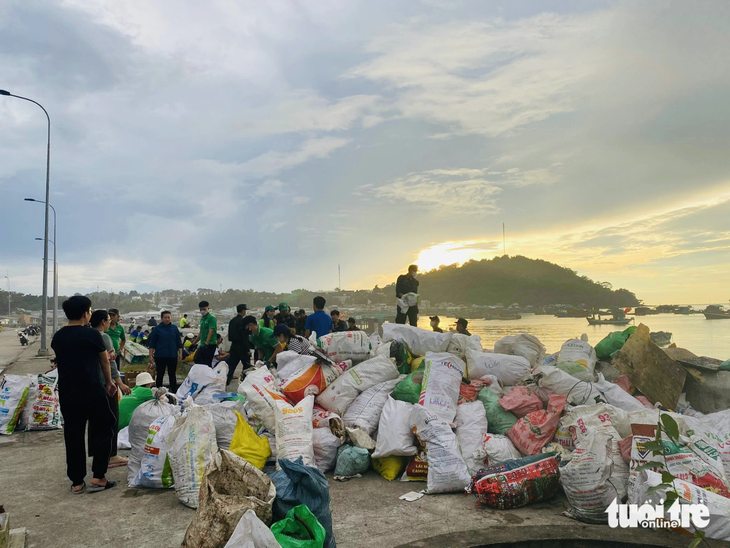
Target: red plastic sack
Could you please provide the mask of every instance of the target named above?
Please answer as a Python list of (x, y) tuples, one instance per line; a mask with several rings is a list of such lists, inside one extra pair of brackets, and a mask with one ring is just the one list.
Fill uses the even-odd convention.
[(543, 403), (539, 396), (525, 386), (514, 386), (507, 395), (499, 399), (499, 402), (506, 411), (510, 411), (519, 418), (533, 412), (538, 411), (543, 409)]
[(646, 407), (650, 409), (654, 409), (655, 408), (653, 404), (644, 396), (642, 395), (635, 396), (635, 398)]
[(417, 455), (409, 461), (401, 478), (401, 481), (421, 481), (426, 482), (428, 478), (428, 462)]
[(460, 391), (458, 401), (458, 405), (459, 405), (476, 401), (479, 391), (483, 388), (491, 385), (491, 379), (480, 379), (476, 380), (471, 380), (470, 383), (462, 382), (460, 386)]
[(551, 394), (549, 398), (547, 410), (535, 411), (521, 418), (506, 434), (520, 452), (524, 455), (534, 455), (540, 452), (542, 448), (552, 440), (557, 430), (561, 415), (565, 407), (567, 395)]
[(627, 375), (620, 375), (617, 379), (616, 384), (625, 391), (630, 394), (630, 388), (631, 384), (629, 379)]

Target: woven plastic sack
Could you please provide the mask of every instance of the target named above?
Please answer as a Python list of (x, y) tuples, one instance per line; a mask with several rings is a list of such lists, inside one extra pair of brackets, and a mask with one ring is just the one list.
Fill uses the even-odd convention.
[(495, 375), (504, 386), (512, 385), (520, 381), (529, 375), (531, 367), (529, 360), (525, 357), (506, 354), (483, 352), (470, 348), (466, 352), (466, 359), (468, 367), (468, 377), (471, 379), (479, 379), (491, 375)]
[(276, 364), (277, 368), (276, 372), (278, 377), (281, 379), (286, 379), (293, 373), (294, 373), (303, 367), (311, 365), (317, 361), (317, 357), (308, 355), (302, 355), (292, 351), (284, 351), (277, 354)]
[(175, 415), (169, 415), (158, 418), (150, 425), (143, 455), (141, 459), (140, 469), (137, 475), (129, 486), (147, 488), (171, 488), (174, 484), (174, 480), (168, 457), (169, 443), (169, 436), (174, 426), (176, 419)]
[(592, 377), (594, 372), (595, 366), (597, 359), (595, 350), (587, 341), (587, 335), (584, 334), (582, 338), (571, 339), (563, 343), (558, 358), (558, 363), (565, 362), (570, 362), (579, 363), (587, 374)]
[(326, 531), (309, 509), (304, 505), (300, 505), (293, 508), (289, 511), (284, 519), (277, 522), (272, 525), (271, 530), (276, 540), (282, 548), (321, 548), (324, 544), (326, 535)]
[(627, 412), (639, 411), (644, 409), (644, 405), (618, 385), (605, 380), (604, 376), (598, 372), (598, 380), (593, 385), (601, 394), (608, 403), (614, 406), (622, 409)]
[(500, 405), (507, 411), (511, 412), (516, 416), (520, 418), (532, 412), (541, 410), (543, 407), (543, 403), (540, 397), (535, 394), (532, 390), (525, 386), (514, 386), (507, 395), (499, 399)]
[(506, 433), (517, 449), (524, 455), (535, 455), (553, 439), (559, 423), (561, 414), (565, 407), (566, 401), (565, 396), (553, 395), (550, 399), (546, 410), (535, 411), (523, 417), (510, 429)]
[(494, 353), (510, 354), (527, 358), (532, 368), (543, 363), (546, 352), (545, 348), (536, 336), (525, 333), (516, 335), (507, 336), (496, 342), (494, 348)]
[(277, 401), (275, 434), (276, 438), (276, 453), (277, 461), (284, 459), (293, 460), (301, 457), (306, 466), (315, 466), (313, 439), (312, 415), (314, 400), (312, 395), (304, 397), (296, 406), (291, 406), (285, 401)]
[(426, 356), (423, 381), (418, 403), (441, 419), (448, 423), (453, 423), (456, 415), (461, 381), (466, 372), (466, 364), (454, 355), (447, 353), (434, 353), (428, 352)]
[(313, 447), (316, 466), (321, 472), (327, 472), (335, 468), (338, 450), (342, 444), (341, 439), (337, 436), (328, 428), (315, 428), (313, 431)]
[(474, 458), (475, 453), (482, 444), (483, 435), (488, 435), (488, 424), (484, 407), (481, 402), (475, 401), (476, 402), (466, 403), (458, 406), (455, 423), (457, 439), (465, 462), (470, 473), (475, 473), (479, 468), (483, 467), (483, 463)]
[(338, 448), (336, 465), (334, 475), (340, 477), (352, 477), (358, 474), (363, 474), (369, 468), (370, 462), (370, 454), (368, 450), (363, 448), (350, 445), (343, 445)]
[(566, 395), (568, 404), (579, 405), (590, 405), (606, 401), (601, 394), (592, 383), (580, 380), (561, 370), (556, 367), (548, 366), (540, 366), (532, 371), (531, 378), (537, 386), (534, 390), (537, 395), (546, 403), (551, 395)]
[(371, 346), (369, 338), (364, 331), (345, 331), (332, 333), (319, 337), (317, 341), (318, 346), (324, 351), (329, 358), (336, 362), (340, 362), (346, 360), (351, 360), (354, 365), (364, 361), (371, 357)]
[(412, 354), (416, 356), (425, 356), (427, 352), (445, 352), (451, 340), (452, 333), (439, 333), (424, 329), (403, 324), (386, 323), (382, 325), (384, 341), (398, 341), (404, 343)]
[(246, 396), (247, 402), (254, 414), (270, 432), (274, 432), (276, 427), (276, 415), (277, 402), (284, 402), (289, 403), (281, 391), (276, 378), (264, 365), (247, 374), (244, 380), (238, 387), (238, 393)]
[(205, 364), (194, 364), (190, 370), (186, 378), (177, 390), (176, 395), (179, 404), (189, 397), (194, 397), (199, 393), (209, 384), (217, 380), (217, 376), (216, 372)]
[(15, 429), (20, 431), (25, 429), (32, 417), (33, 411), (33, 403), (36, 398), (38, 390), (38, 375), (27, 375), (31, 379), (25, 404), (16, 424)]
[(236, 429), (238, 419), (236, 413), (245, 414), (245, 403), (239, 400), (235, 401), (225, 401), (205, 406), (211, 413), (215, 426), (216, 443), (220, 449), (229, 449)]
[(224, 548), (280, 548), (280, 545), (266, 524), (260, 520), (254, 511), (249, 509), (242, 516)]
[(481, 470), (473, 476), (467, 492), (472, 493), (481, 503), (493, 508), (502, 510), (517, 508), (549, 499), (555, 494), (559, 486), (559, 457), (551, 453), (547, 453), (508, 461)]
[(322, 363), (314, 363), (310, 365), (306, 365), (293, 373), (281, 383), (280, 387), (282, 392), (291, 403), (296, 404), (308, 395), (317, 396), (331, 383), (338, 377), (341, 372), (338, 368)]
[(484, 406), (488, 423), (488, 432), (496, 434), (504, 434), (517, 423), (518, 419), (515, 415), (505, 410), (499, 402), (499, 396), (495, 395), (487, 386), (478, 393), (478, 399)]
[(482, 436), (481, 444), (475, 451), (473, 456), (474, 460), (480, 463), (479, 468), (496, 465), (510, 460), (522, 458), (521, 454), (506, 436), (495, 434), (486, 434)]
[(410, 414), (413, 404), (396, 400), (391, 397), (385, 403), (380, 417), (376, 447), (372, 458), (379, 458), (391, 456), (416, 456), (415, 437), (410, 426)]
[(132, 484), (140, 470), (141, 462), (149, 432), (149, 427), (156, 419), (166, 416), (179, 414), (180, 408), (167, 402), (166, 389), (152, 389), (153, 399), (143, 403), (134, 410), (129, 426), (129, 440), (131, 451), (127, 468), (127, 481), (128, 485)]
[(269, 475), (276, 486), (276, 497), (273, 508), (274, 521), (285, 518), (287, 513), (294, 507), (303, 504), (314, 514), (327, 533), (324, 544), (324, 548), (335, 548), (335, 539), (332, 530), (332, 524), (330, 506), (329, 484), (323, 473), (313, 467), (305, 466), (300, 459), (293, 461), (282, 458), (279, 462), (281, 469)]
[(237, 422), (230, 446), (230, 451), (242, 458), (260, 470), (262, 470), (272, 453), (269, 443), (268, 438), (258, 436), (251, 425), (250, 426), (246, 420), (238, 411), (234, 411), (237, 418)]
[(25, 426), (26, 430), (52, 430), (61, 428), (61, 417), (59, 399), (57, 388), (58, 377), (39, 374), (35, 383), (36, 387), (35, 390), (30, 389), (29, 394), (34, 393), (34, 397), (28, 400), (25, 407), (31, 409), (31, 413)]
[(205, 473), (200, 490), (200, 500), (195, 517), (186, 532), (181, 548), (218, 548), (230, 539), (246, 511), (252, 510), (263, 523), (268, 524), (272, 523), (272, 507), (276, 494), (276, 490), (270, 478), (246, 461), (229, 451), (221, 450), (215, 452)]
[(343, 418), (345, 426), (353, 428), (359, 428), (372, 436), (378, 428), (378, 426), (382, 410), (392, 391), (401, 379), (399, 378), (377, 384), (361, 393), (349, 407)]
[(28, 394), (32, 379), (27, 376), (14, 375), (6, 374), (0, 384), (0, 434), (8, 435), (13, 433), (28, 398)]

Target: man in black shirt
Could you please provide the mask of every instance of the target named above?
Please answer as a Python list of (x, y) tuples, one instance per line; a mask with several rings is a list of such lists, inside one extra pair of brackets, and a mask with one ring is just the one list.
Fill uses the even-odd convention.
[(287, 325), (293, 333), (291, 334), (296, 334), (296, 320), (294, 316), (290, 313), (290, 308), (287, 303), (283, 302), (278, 305), (279, 312), (275, 315), (273, 319), (276, 320), (276, 325)]
[(251, 345), (249, 341), (249, 331), (243, 324), (243, 319), (246, 315), (247, 311), (247, 304), (240, 304), (236, 306), (237, 314), (229, 323), (228, 332), (228, 338), (231, 343), (229, 361), (229, 368), (227, 380), (227, 384), (231, 383), (239, 361), (242, 362), (242, 366), (241, 381), (245, 377), (243, 370), (247, 369), (250, 365), (250, 353)]
[[(407, 274), (398, 276), (396, 284), (396, 296), (399, 300), (404, 295), (408, 293), (418, 293), (419, 282), (416, 278), (418, 271), (417, 265), (409, 265)], [(417, 327), (418, 311), (418, 305), (412, 305), (404, 313), (397, 305), (397, 313), (395, 323), (400, 324), (405, 324), (407, 318), (411, 326)]]
[(296, 334), (300, 336), (304, 336), (305, 332), (306, 326), (307, 315), (304, 309), (300, 309), (294, 314), (296, 321)]
[(471, 333), (467, 330), (468, 322), (467, 320), (463, 318), (458, 318), (456, 324), (456, 332), (464, 335), (471, 336)]
[(87, 421), (89, 425), (89, 451), (93, 456), (92, 469), (93, 477), (87, 491), (94, 492), (114, 487), (115, 483), (105, 478), (112, 449), (112, 444), (117, 424), (116, 419), (109, 405), (107, 396), (113, 396), (117, 389), (111, 378), (111, 370), (107, 351), (100, 332), (87, 326), (91, 316), (91, 301), (87, 297), (76, 295), (63, 302), (63, 309), (70, 322), (54, 335), (51, 346), (55, 353), (58, 372), (58, 387), (60, 407), (64, 420), (64, 437), (66, 452), (67, 475), (72, 482), (71, 491), (76, 494), (86, 491), (86, 458), (85, 435)]
[(347, 327), (346, 322), (340, 319), (340, 312), (337, 310), (333, 310), (330, 314), (333, 323), (332, 332), (338, 332), (347, 331)]

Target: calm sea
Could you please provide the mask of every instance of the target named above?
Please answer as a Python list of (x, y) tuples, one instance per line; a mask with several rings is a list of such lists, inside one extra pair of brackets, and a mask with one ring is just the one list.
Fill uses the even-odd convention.
[[(596, 344), (609, 333), (626, 329), (619, 326), (589, 326), (585, 318), (559, 318), (552, 316), (537, 316), (530, 314), (523, 314), (522, 319), (505, 321), (499, 320), (469, 320), (469, 332), (480, 335), (484, 348), (493, 348), (494, 342), (505, 336), (526, 332), (538, 337), (550, 353), (559, 351), (562, 344), (569, 338), (579, 337), (583, 333), (587, 334), (592, 345)], [(701, 314), (684, 315), (666, 314), (636, 317), (635, 322), (629, 325), (645, 324), (653, 331), (664, 331), (673, 333), (672, 342), (700, 356), (707, 356), (725, 360), (730, 358), (730, 320), (708, 320)], [(443, 330), (453, 329), (456, 318), (440, 317)], [(419, 327), (430, 329), (428, 316), (419, 318)]]

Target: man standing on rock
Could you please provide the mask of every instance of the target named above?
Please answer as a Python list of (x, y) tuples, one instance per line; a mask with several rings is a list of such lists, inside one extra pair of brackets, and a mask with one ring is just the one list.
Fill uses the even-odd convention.
[[(112, 449), (112, 442), (116, 430), (117, 420), (109, 405), (108, 397), (116, 395), (117, 388), (112, 379), (108, 353), (100, 332), (87, 327), (92, 314), (90, 298), (76, 295), (63, 302), (63, 309), (69, 323), (54, 335), (51, 346), (55, 353), (58, 373), (58, 388), (60, 407), (64, 420), (64, 436), (66, 455), (67, 474), (72, 483), (70, 491), (74, 494), (102, 491), (114, 487), (116, 483), (105, 478)], [(93, 454), (92, 469), (93, 477), (88, 488), (85, 481), (86, 471), (86, 449), (85, 438), (87, 423), (89, 423), (89, 450)]]
[[(417, 294), (418, 292), (419, 281), (417, 279), (418, 265), (409, 265), (407, 274), (398, 276), (396, 284), (396, 297), (400, 300), (405, 295), (410, 293)], [(397, 306), (397, 313), (395, 323), (400, 324), (405, 324), (407, 318), (410, 325), (416, 327), (419, 312), (417, 303), (409, 306), (405, 306), (399, 303)]]

